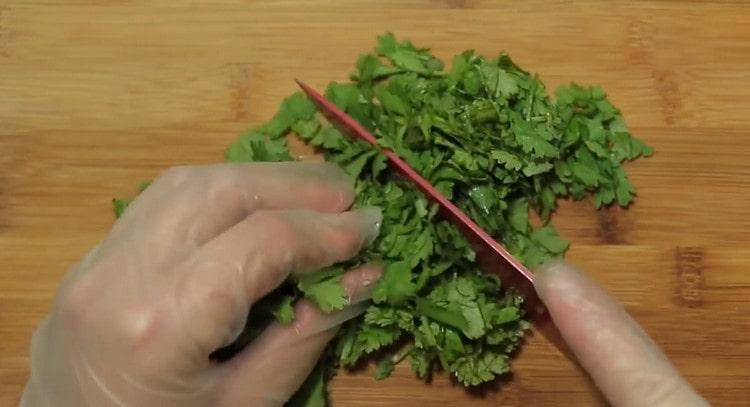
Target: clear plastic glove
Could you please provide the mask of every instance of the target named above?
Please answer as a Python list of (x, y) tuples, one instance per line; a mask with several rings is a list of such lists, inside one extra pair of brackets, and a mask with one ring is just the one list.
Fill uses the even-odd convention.
[(665, 406), (685, 407), (708, 406), (707, 402), (692, 389), (657, 346), (634, 319), (601, 287), (576, 269), (562, 263), (554, 263), (544, 267), (535, 273), (535, 288), (572, 351), (612, 405), (620, 407)]
[(338, 313), (323, 315), (306, 300), (296, 304), (296, 320), (290, 325), (272, 325), (236, 357), (220, 365), (209, 360), (209, 353), (232, 342), (243, 329), (250, 306), (284, 281), (292, 273), (307, 273), (350, 258), (377, 235), (382, 216), (378, 209), (347, 211), (355, 194), (352, 185), (338, 168), (328, 164), (264, 163), (257, 164), (175, 168), (166, 172), (135, 200), (114, 226), (107, 238), (65, 277), (50, 314), (32, 337), (31, 376), (20, 404), (27, 407), (145, 406), (281, 406), (303, 382), (341, 322), (363, 311), (371, 284), (381, 272), (372, 265), (349, 272), (342, 281), (350, 295), (352, 306)]

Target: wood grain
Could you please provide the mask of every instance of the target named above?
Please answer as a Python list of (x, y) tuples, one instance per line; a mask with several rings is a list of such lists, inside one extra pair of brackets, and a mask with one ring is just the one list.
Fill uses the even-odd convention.
[[(657, 149), (656, 156), (627, 166), (640, 197), (630, 210), (612, 209), (597, 213), (588, 202), (563, 204), (554, 221), (573, 244), (569, 259), (586, 269), (611, 290), (656, 339), (692, 384), (716, 405), (750, 406), (750, 216), (750, 138), (750, 5), (743, 2), (498, 2), (465, 0), (401, 1), (238, 1), (75, 1), (0, 2), (0, 384), (0, 405), (15, 405), (27, 376), (29, 336), (48, 309), (61, 276), (112, 224), (110, 197), (131, 195), (135, 184), (175, 164), (218, 162), (235, 134), (269, 117), (282, 97), (294, 90), (293, 78), (301, 78), (318, 87), (347, 77), (358, 54), (372, 48), (376, 34), (389, 30), (431, 46), (443, 58), (470, 47), (489, 55), (505, 48), (522, 66), (539, 73), (551, 88), (566, 81), (603, 84), (635, 133)], [(392, 379), (376, 383), (367, 372), (341, 375), (335, 381), (332, 394), (337, 406), (508, 405), (602, 405), (602, 400), (588, 380), (538, 337), (531, 337), (516, 361), (514, 377), (480, 393), (467, 393), (442, 375), (426, 386), (415, 380), (407, 367), (400, 368)]]

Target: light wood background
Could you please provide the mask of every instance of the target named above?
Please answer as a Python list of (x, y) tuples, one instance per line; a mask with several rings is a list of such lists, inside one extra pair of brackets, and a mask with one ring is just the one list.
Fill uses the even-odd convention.
[[(199, 1), (0, 1), (0, 406), (15, 406), (27, 375), (29, 335), (48, 309), (59, 280), (68, 267), (101, 238), (113, 221), (109, 199), (132, 194), (136, 184), (175, 164), (215, 162), (240, 131), (270, 117), (282, 97), (295, 90), (294, 77), (322, 88), (328, 81), (346, 79), (357, 56), (373, 47), (376, 34), (391, 30), (448, 57), (469, 47), (490, 55), (505, 48), (523, 67), (539, 73), (551, 88), (568, 81), (602, 85), (625, 116), (633, 131), (656, 149), (656, 156), (627, 166), (640, 197), (631, 209), (595, 212), (590, 202), (564, 205), (554, 219), (563, 236), (573, 241), (569, 259), (586, 269), (611, 290), (658, 341), (686, 377), (715, 405), (750, 406), (750, 219), (750, 4), (742, 2), (495, 2), (466, 0), (400, 1), (226, 1), (209, 4)], [(332, 391), (335, 406), (495, 406), (506, 405), (575, 406), (603, 404), (592, 384), (539, 337), (532, 337), (514, 364), (515, 377), (481, 394), (470, 394), (441, 375), (429, 386), (415, 380), (405, 365), (390, 380), (375, 382), (368, 372), (339, 375)]]

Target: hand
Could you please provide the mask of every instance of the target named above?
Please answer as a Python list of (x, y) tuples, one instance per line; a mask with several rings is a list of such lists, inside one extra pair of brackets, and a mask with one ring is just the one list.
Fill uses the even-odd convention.
[(281, 406), (304, 381), (339, 324), (363, 311), (369, 288), (380, 272), (375, 266), (364, 266), (345, 275), (342, 281), (350, 295), (352, 307), (326, 316), (305, 300), (296, 305), (296, 320), (290, 325), (272, 325), (236, 357), (221, 365), (209, 361), (209, 353), (232, 342), (244, 328), (250, 306), (293, 274), (310, 272), (350, 258), (377, 235), (381, 219), (380, 211), (372, 208), (348, 211), (354, 195), (353, 186), (337, 167), (325, 164), (261, 163), (257, 164), (175, 168), (166, 172), (134, 201), (101, 244), (92, 250), (66, 277), (58, 293), (52, 311), (33, 336), (31, 354), (32, 374), (22, 399), (21, 406), (119, 406)]
[(562, 263), (553, 263), (535, 272), (535, 287), (568, 345), (612, 405), (617, 406), (667, 406), (684, 407), (708, 405), (681, 376), (658, 347), (637, 323), (606, 291), (584, 275), (573, 268)]

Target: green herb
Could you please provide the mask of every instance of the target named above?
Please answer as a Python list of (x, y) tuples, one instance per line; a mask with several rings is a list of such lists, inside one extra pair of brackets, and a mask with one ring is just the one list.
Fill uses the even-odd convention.
[(375, 377), (378, 381), (386, 378), (390, 376), (394, 369), (395, 365), (394, 360), (390, 357), (385, 357), (378, 362), (376, 370)]
[[(454, 57), (449, 70), (427, 50), (387, 34), (379, 37), (375, 53), (359, 57), (350, 83), (330, 83), (325, 95), (370, 130), (382, 147), (391, 148), (531, 269), (564, 253), (568, 246), (549, 221), (560, 197), (579, 200), (591, 195), (597, 208), (614, 203), (626, 207), (636, 195), (621, 165), (625, 161), (652, 154), (651, 148), (630, 135), (618, 110), (609, 102), (601, 88), (572, 85), (558, 87), (553, 100), (540, 79), (519, 68), (504, 52), (491, 59), (466, 51)], [(483, 275), (476, 265), (473, 252), (459, 230), (437, 216), (437, 208), (412, 186), (387, 167), (385, 157), (367, 144), (346, 137), (315, 114), (314, 106), (298, 92), (286, 99), (271, 121), (243, 135), (227, 149), (229, 162), (290, 160), (284, 136), (292, 134), (324, 153), (326, 160), (339, 164), (355, 181), (357, 193), (354, 206), (380, 206), (384, 215), (380, 236), (354, 260), (333, 267), (308, 280), (291, 282), (279, 289), (291, 297), (269, 296), (267, 309), (283, 323), (293, 318), (292, 300), (304, 295), (326, 312), (342, 308), (347, 303), (338, 278), (350, 267), (372, 261), (384, 263), (385, 272), (374, 291), (373, 303), (362, 317), (346, 323), (327, 353), (327, 367), (350, 366), (386, 347), (390, 353), (378, 364), (376, 378), (388, 377), (397, 362), (408, 358), (417, 377), (428, 379), (436, 370), (446, 370), (467, 386), (479, 385), (510, 371), (510, 356), (520, 345), (529, 324), (523, 319), (522, 298), (494, 277)], [(303, 405), (325, 405), (324, 390), (308, 393)], [(529, 212), (535, 212), (543, 225), (533, 226)], [(311, 379), (322, 390), (322, 372)]]
[(129, 204), (129, 200), (119, 199), (116, 198), (112, 200), (114, 214), (118, 218), (122, 215)]
[(312, 301), (323, 311), (328, 313), (333, 311), (342, 309), (348, 302), (346, 291), (340, 284), (340, 281), (343, 269), (337, 267), (331, 268), (326, 272), (316, 274), (312, 274), (301, 277), (297, 285), (299, 291)]
[[(132, 200), (119, 199), (115, 198), (112, 201), (113, 209), (115, 217), (118, 218), (123, 214), (125, 210), (128, 206)], [(139, 194), (143, 192), (150, 185), (151, 181), (142, 181), (137, 188), (137, 193)]]
[(276, 320), (283, 324), (289, 324), (293, 321), (295, 316), (293, 304), (295, 298), (294, 296), (286, 295), (281, 299), (271, 311)]

